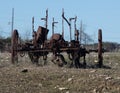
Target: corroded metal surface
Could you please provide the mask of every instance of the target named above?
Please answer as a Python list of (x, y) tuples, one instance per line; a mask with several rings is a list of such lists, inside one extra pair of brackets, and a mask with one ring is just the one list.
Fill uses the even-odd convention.
[[(77, 68), (84, 67), (85, 69), (86, 65), (86, 58), (85, 60), (86, 54), (87, 54), (91, 52), (98, 52), (98, 66), (101, 67), (103, 65), (102, 60), (102, 32), (103, 31), (99, 30), (98, 39), (98, 49), (90, 50), (85, 49), (87, 48), (81, 47), (81, 46), (77, 40), (72, 40), (71, 42), (65, 41), (61, 34), (53, 34), (49, 40), (45, 40), (46, 33), (49, 33), (44, 31), (49, 31), (44, 28), (40, 27), (39, 27), (36, 33), (35, 31), (33, 35), (33, 39), (31, 43), (25, 43), (24, 45), (20, 44), (18, 44), (18, 38), (19, 35), (16, 29), (13, 33), (12, 44), (12, 61), (14, 64), (15, 56), (17, 57), (18, 51), (22, 57), (24, 54), (24, 52), (28, 52), (28, 54), (30, 58), (33, 63), (38, 63), (39, 57), (41, 57), (41, 55), (46, 62), (48, 53), (53, 53), (53, 57), (52, 62), (56, 63), (60, 66), (62, 66), (67, 63), (65, 60), (64, 56), (60, 53), (66, 52), (68, 54), (68, 58), (72, 61), (70, 67), (74, 67), (73, 66)], [(83, 57), (83, 63), (80, 62), (80, 58)], [(55, 60), (56, 62), (54, 62)]]
[(11, 62), (14, 63), (16, 62), (14, 61), (18, 61), (17, 49), (18, 45), (18, 41), (19, 35), (17, 30), (14, 30), (12, 33), (11, 46)]
[[(12, 46), (11, 55), (11, 59), (12, 63), (15, 63), (15, 59), (16, 61), (18, 58), (18, 52), (22, 58), (23, 57), (25, 53), (26, 52), (27, 52), (30, 58), (33, 63), (38, 63), (40, 57), (43, 57), (43, 59), (46, 63), (48, 53), (52, 53), (53, 55), (53, 59), (51, 60), (55, 63), (58, 62), (56, 63), (60, 66), (64, 66), (62, 65), (67, 64), (63, 55), (62, 54), (63, 52), (67, 53), (69, 59), (72, 61), (70, 66), (73, 66), (77, 68), (84, 67), (85, 69), (86, 65), (86, 60), (85, 58), (87, 53), (94, 52), (98, 52), (98, 65), (100, 68), (103, 64), (102, 60), (103, 62), (102, 51), (103, 53), (102, 44), (102, 32), (101, 28), (98, 32), (98, 49), (90, 50), (85, 49), (87, 48), (82, 47), (79, 40), (80, 36), (79, 32), (76, 27), (76, 21), (77, 17), (73, 18), (70, 18), (69, 22), (65, 17), (63, 12), (62, 16), (63, 18), (68, 24), (70, 28), (70, 41), (65, 41), (64, 37), (64, 33), (63, 31), (62, 35), (58, 33), (54, 33), (54, 29), (52, 35), (50, 39), (47, 39), (47, 35), (49, 31), (47, 28), (48, 26), (48, 10), (46, 10), (46, 17), (41, 19), (45, 21), (45, 27), (39, 26), (37, 31), (34, 30), (34, 18), (33, 16), (32, 23), (32, 36), (33, 36), (32, 40), (29, 41), (31, 42), (27, 42), (24, 44), (22, 44), (18, 42), (19, 40), (19, 34), (17, 30), (14, 30), (12, 34), (12, 38), (11, 42)], [(74, 40), (72, 40), (71, 33), (71, 20), (75, 19), (74, 23), (75, 27), (74, 36)], [(81, 64), (80, 59), (82, 57), (83, 57), (83, 61)], [(53, 25), (53, 29), (54, 28), (54, 24), (51, 25)], [(54, 21), (53, 19), (53, 23), (55, 23)], [(55, 61), (57, 62), (54, 62)]]
[(98, 31), (98, 66), (101, 67), (103, 66), (103, 61), (102, 50), (103, 52), (102, 47), (102, 30), (100, 28)]

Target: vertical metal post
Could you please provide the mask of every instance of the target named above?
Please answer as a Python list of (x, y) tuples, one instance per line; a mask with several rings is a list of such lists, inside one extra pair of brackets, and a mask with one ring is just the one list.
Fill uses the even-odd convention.
[[(64, 39), (64, 19), (62, 17), (62, 35)], [(62, 15), (64, 15), (64, 9), (62, 9)]]
[(34, 29), (34, 17), (32, 17), (32, 30), (33, 42), (34, 47), (37, 47), (37, 40), (36, 42), (37, 36), (36, 31)]
[(48, 8), (46, 11), (46, 33), (45, 34), (46, 38), (45, 38), (47, 41), (47, 34), (46, 36), (48, 25)]
[(32, 17), (32, 32), (34, 32), (34, 17)]
[(71, 27), (70, 18), (69, 21), (64, 17), (64, 13), (63, 12), (62, 17), (67, 23), (69, 27), (70, 31), (70, 42), (72, 40), (71, 37)]
[(98, 31), (98, 66), (101, 68), (103, 66), (103, 62), (102, 49), (102, 30), (100, 28)]
[(13, 32), (14, 24), (14, 8), (12, 8), (12, 19), (11, 28), (11, 32)]
[(47, 17), (43, 18), (40, 19), (45, 21), (45, 29), (46, 27), (45, 35), (45, 37), (46, 35), (45, 40), (47, 40), (47, 34), (46, 36), (47, 32), (48, 28), (47, 30), (48, 26), (48, 8), (46, 11), (46, 16)]
[(54, 19), (53, 17), (52, 28), (52, 36), (54, 33)]
[(76, 41), (77, 37), (76, 39), (76, 33), (77, 29), (76, 26), (77, 16), (75, 16), (74, 25), (74, 30), (75, 28), (74, 33), (74, 38)]
[(14, 49), (13, 42), (14, 44), (13, 39), (13, 31), (14, 19), (14, 8), (12, 8), (12, 14), (11, 27), (11, 62), (14, 63)]
[(54, 34), (54, 28), (55, 24), (59, 23), (57, 22), (55, 22), (53, 17), (52, 28), (52, 34)]
[(69, 24), (70, 32), (70, 42), (72, 39), (72, 35), (71, 37), (72, 34), (71, 29), (72, 31), (71, 26), (71, 21), (76, 19), (74, 18), (69, 18), (69, 20), (70, 26)]
[(70, 31), (70, 42), (72, 40), (71, 33), (71, 20), (70, 23), (69, 27)]
[(80, 45), (82, 41), (82, 22), (81, 20), (80, 31)]

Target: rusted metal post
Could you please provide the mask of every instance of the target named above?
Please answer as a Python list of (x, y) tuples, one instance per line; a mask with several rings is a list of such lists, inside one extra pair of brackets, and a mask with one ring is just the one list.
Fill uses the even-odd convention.
[(18, 62), (17, 47), (18, 47), (17, 44), (18, 46), (18, 41), (19, 35), (17, 30), (15, 30), (12, 32), (11, 45), (11, 61), (14, 65), (15, 62)]
[(75, 40), (78, 41), (79, 41), (79, 30), (76, 30), (75, 33)]
[[(62, 17), (62, 36), (64, 39), (64, 19)], [(64, 15), (64, 9), (62, 9), (62, 15)]]
[[(14, 41), (13, 41), (13, 33), (12, 33), (12, 35), (11, 35), (11, 63), (14, 64), (14, 45), (13, 44)], [(12, 31), (13, 32), (13, 31)]]
[(69, 18), (69, 20), (70, 26), (69, 24), (70, 32), (70, 42), (72, 39), (72, 34), (71, 23), (72, 20), (75, 20), (75, 18)]
[(13, 40), (13, 31), (14, 19), (14, 8), (12, 8), (12, 14), (11, 27), (11, 62), (14, 63), (14, 56), (13, 43), (14, 43)]
[(71, 21), (69, 19), (70, 23), (69, 27), (70, 31), (70, 42), (72, 40), (71, 31)]
[[(45, 18), (41, 18), (41, 20), (44, 20), (45, 21), (46, 32), (47, 32), (47, 28), (48, 28), (48, 9), (46, 10), (46, 17)], [(45, 40), (47, 40), (47, 35), (46, 35)], [(45, 34), (47, 34), (45, 33)]]
[(76, 27), (77, 16), (75, 16), (74, 25), (74, 39), (77, 40), (76, 35), (77, 28)]
[[(69, 29), (71, 29), (71, 23), (66, 18), (65, 19), (64, 12), (62, 13), (62, 17), (67, 23), (69, 27)], [(71, 41), (71, 32), (70, 32), (70, 41)], [(70, 31), (72, 31), (70, 30)]]
[(59, 23), (57, 22), (55, 22), (53, 17), (52, 28), (52, 36), (54, 33), (54, 28), (55, 24)]
[(52, 36), (54, 33), (54, 19), (53, 17), (52, 28)]
[(32, 17), (32, 32), (34, 32), (34, 17)]
[(12, 34), (14, 26), (14, 8), (12, 8), (12, 17), (11, 28), (11, 34)]
[(101, 68), (103, 66), (103, 62), (102, 49), (102, 30), (100, 28), (98, 31), (98, 66)]
[(82, 22), (81, 20), (80, 30), (79, 34), (80, 32), (79, 36), (80, 34), (79, 38), (80, 36), (80, 45), (82, 42), (82, 28), (83, 30), (82, 26)]
[[(48, 8), (46, 11), (46, 31), (47, 33), (48, 23)], [(45, 39), (47, 40), (47, 34)], [(45, 34), (46, 34), (46, 33), (45, 32)]]
[(48, 8), (46, 11), (46, 30), (48, 27)]
[(38, 46), (37, 45), (37, 40), (36, 42), (37, 35), (36, 31), (34, 29), (34, 17), (32, 17), (32, 31), (33, 43), (34, 47)]

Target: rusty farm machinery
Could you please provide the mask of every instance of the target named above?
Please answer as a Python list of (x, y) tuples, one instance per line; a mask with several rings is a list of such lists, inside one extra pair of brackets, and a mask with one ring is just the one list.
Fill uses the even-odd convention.
[[(80, 41), (80, 37), (79, 30), (75, 29), (74, 36), (74, 38), (76, 39), (72, 40), (71, 33), (71, 20), (74, 20), (76, 26), (76, 18), (78, 17), (72, 18), (70, 18), (69, 21), (65, 18), (64, 13), (63, 11), (62, 16), (62, 17), (67, 23), (70, 29), (70, 41), (65, 41), (64, 36), (64, 29), (62, 33), (63, 34), (55, 34), (54, 31), (54, 24), (58, 22), (53, 21), (55, 20), (53, 18), (52, 28), (53, 26), (52, 33), (53, 33), (50, 39), (48, 41), (47, 36), (47, 35), (49, 31), (48, 28), (48, 10), (46, 10), (46, 17), (41, 19), (45, 21), (45, 27), (39, 26), (37, 31), (34, 30), (34, 18), (33, 16), (32, 23), (32, 31), (33, 29), (32, 35), (33, 39), (28, 42), (22, 43), (20, 43), (18, 30), (16, 30), (16, 29), (12, 31), (11, 46), (11, 59), (12, 63), (15, 63), (18, 59), (18, 53), (22, 58), (26, 53), (28, 54), (30, 59), (32, 62), (37, 64), (39, 60), (40, 57), (42, 57), (44, 61), (46, 61), (49, 53), (53, 54), (52, 62), (53, 62), (59, 66), (62, 66), (67, 64), (66, 60), (65, 59), (63, 54), (61, 53), (66, 53), (71, 61), (70, 67), (74, 66), (75, 67), (77, 68), (84, 67), (85, 69), (86, 65), (86, 61), (85, 57), (87, 53), (94, 52), (98, 52), (98, 62), (97, 66), (101, 68), (103, 65), (103, 58), (102, 53), (104, 52), (102, 46), (102, 31), (100, 28), (98, 31), (98, 48), (96, 49), (92, 49), (88, 50), (85, 48), (81, 46)], [(82, 57), (83, 57), (83, 61), (81, 64), (80, 59)]]

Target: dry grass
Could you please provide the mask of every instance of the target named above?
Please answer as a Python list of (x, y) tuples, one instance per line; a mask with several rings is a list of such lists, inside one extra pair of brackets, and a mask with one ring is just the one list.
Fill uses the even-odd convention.
[[(1, 55), (0, 53), (0, 93), (120, 93), (120, 53), (105, 53), (104, 56), (104, 64), (109, 67), (111, 67), (111, 69), (104, 68), (98, 69), (100, 68), (94, 69), (96, 68), (79, 69), (63, 67), (62, 68), (58, 67), (49, 61), (47, 65), (45, 66), (39, 66), (33, 65), (30, 61), (27, 56), (23, 58), (19, 58), (19, 63), (14, 65), (11, 64), (10, 59), (10, 54), (6, 53), (2, 53)], [(94, 55), (93, 53), (92, 55), (88, 55), (88, 60), (92, 62), (95, 58), (92, 59), (91, 56)], [(23, 70), (27, 70), (26, 72), (22, 72)]]

